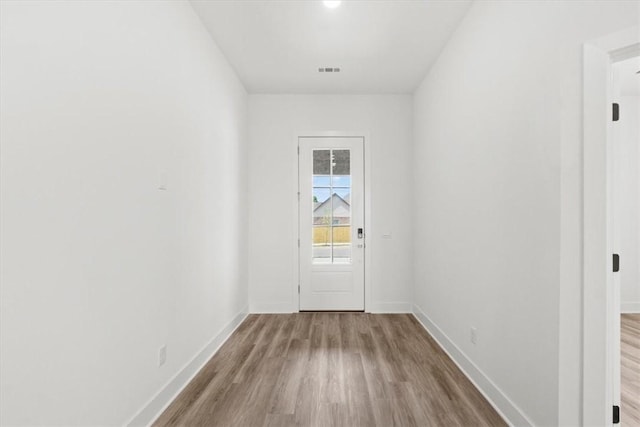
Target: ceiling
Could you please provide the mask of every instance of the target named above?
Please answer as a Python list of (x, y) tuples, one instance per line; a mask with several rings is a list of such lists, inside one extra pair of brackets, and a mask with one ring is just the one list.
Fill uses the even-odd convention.
[(637, 73), (640, 71), (640, 57), (634, 57), (614, 64), (614, 70), (617, 74), (620, 86), (620, 95), (625, 96), (633, 95), (634, 96), (640, 96), (640, 74)]
[[(250, 93), (411, 93), (420, 83), (470, 6), (472, 0), (428, 0), (344, 1), (335, 9), (326, 8), (321, 1), (235, 0), (191, 0), (192, 5)], [(337, 73), (318, 73), (319, 67), (338, 67), (341, 71)]]

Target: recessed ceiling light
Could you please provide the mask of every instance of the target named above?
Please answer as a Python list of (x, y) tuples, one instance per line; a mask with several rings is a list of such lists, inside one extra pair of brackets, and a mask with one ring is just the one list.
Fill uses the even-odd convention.
[(325, 7), (332, 9), (334, 9), (340, 6), (341, 2), (341, 0), (323, 0), (323, 3)]

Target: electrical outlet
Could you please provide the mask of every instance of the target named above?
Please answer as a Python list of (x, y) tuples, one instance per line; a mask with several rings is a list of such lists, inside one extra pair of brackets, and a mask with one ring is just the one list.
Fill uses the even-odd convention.
[(166, 345), (161, 346), (158, 353), (158, 365), (159, 367), (165, 364), (166, 360)]
[(470, 334), (470, 339), (471, 343), (475, 345), (477, 342), (477, 328), (475, 327), (471, 327)]

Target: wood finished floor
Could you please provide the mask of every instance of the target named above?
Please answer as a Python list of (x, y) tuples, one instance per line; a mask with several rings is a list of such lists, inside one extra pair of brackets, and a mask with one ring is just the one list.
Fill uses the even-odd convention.
[(300, 313), (294, 314), (250, 315), (200, 372), (156, 421), (155, 426), (363, 426), (505, 426), (505, 422), (426, 332), (413, 316), (401, 314), (327, 313)]
[(640, 426), (640, 314), (623, 314), (621, 317), (621, 419), (621, 425), (627, 427), (636, 426)]

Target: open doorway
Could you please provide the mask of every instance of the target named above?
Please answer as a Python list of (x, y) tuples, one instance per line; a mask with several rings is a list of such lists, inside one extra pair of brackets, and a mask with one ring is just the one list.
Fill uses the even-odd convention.
[[(619, 112), (615, 102), (613, 71), (615, 64), (640, 56), (640, 28), (632, 27), (625, 30), (585, 43), (583, 54), (584, 65), (583, 78), (583, 264), (582, 407), (582, 425), (611, 425), (619, 423), (621, 394), (620, 385), (620, 336), (620, 302), (619, 273), (614, 272), (618, 263), (615, 255), (614, 230), (615, 225), (614, 204), (614, 124)], [(627, 257), (620, 253), (622, 261)]]
[(612, 125), (613, 183), (612, 213), (613, 219), (613, 249), (619, 260), (614, 277), (615, 287), (615, 297), (620, 309), (620, 322), (619, 335), (614, 342), (614, 400), (620, 395), (620, 421), (623, 426), (640, 425), (640, 57), (633, 57), (612, 64), (613, 97), (615, 108), (614, 121)]

